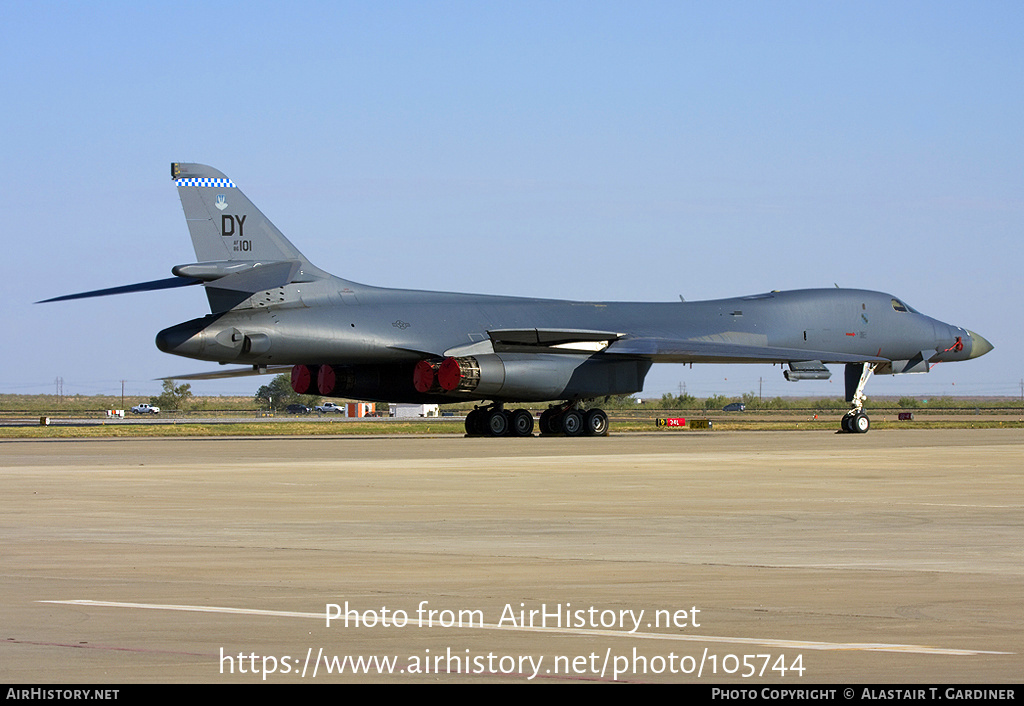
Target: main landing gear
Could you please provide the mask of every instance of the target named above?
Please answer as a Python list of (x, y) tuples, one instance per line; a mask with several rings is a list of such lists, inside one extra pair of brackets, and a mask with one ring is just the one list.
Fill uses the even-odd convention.
[(534, 423), (533, 415), (529, 410), (521, 409), (510, 411), (504, 409), (503, 403), (496, 403), (483, 407), (475, 407), (467, 416), (465, 422), (466, 433), (470, 436), (490, 436), (494, 437), (507, 436), (525, 437), (533, 435)]
[(542, 435), (589, 436), (607, 436), (609, 431), (609, 423), (607, 415), (603, 410), (597, 408), (586, 410), (579, 408), (578, 402), (570, 401), (550, 408), (540, 415), (540, 430)]
[(847, 364), (845, 368), (846, 388), (846, 399), (852, 405), (852, 409), (844, 415), (841, 421), (841, 432), (846, 433), (867, 433), (870, 428), (870, 421), (868, 417), (863, 411), (863, 404), (865, 399), (864, 390), (867, 382), (877, 364), (871, 363), (862, 364)]
[[(607, 436), (609, 428), (607, 413), (600, 409), (583, 410), (578, 408), (578, 402), (572, 401), (549, 408), (540, 415), (539, 424), (541, 435), (588, 436)], [(483, 407), (476, 407), (466, 416), (465, 427), (468, 436), (489, 436), (494, 437), (507, 436), (524, 437), (533, 436), (534, 419), (529, 410), (519, 409), (512, 411), (505, 410), (503, 403), (496, 403)]]

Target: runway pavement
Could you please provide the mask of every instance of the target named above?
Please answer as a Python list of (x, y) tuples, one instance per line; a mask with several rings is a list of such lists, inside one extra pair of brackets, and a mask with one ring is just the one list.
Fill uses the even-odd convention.
[(0, 441), (0, 683), (26, 683), (452, 681), (666, 681), (746, 684), (1019, 682), (1024, 669), (1024, 432), (1017, 430), (874, 431), (864, 436), (816, 432), (682, 432), (589, 438), (473, 439), (446, 437)]

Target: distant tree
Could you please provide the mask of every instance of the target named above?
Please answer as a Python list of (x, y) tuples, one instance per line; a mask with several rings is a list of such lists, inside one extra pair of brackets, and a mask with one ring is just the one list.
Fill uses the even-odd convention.
[(659, 408), (664, 409), (688, 409), (697, 407), (697, 399), (692, 395), (685, 393), (678, 395), (674, 395), (670, 393), (664, 393), (658, 404)]
[(825, 399), (819, 399), (811, 401), (810, 405), (814, 410), (818, 412), (848, 409), (849, 405), (842, 398), (827, 398)]
[(760, 396), (753, 392), (749, 392), (747, 393), (743, 393), (741, 400), (748, 410), (757, 410), (762, 408), (762, 400)]
[(319, 398), (314, 395), (301, 395), (295, 392), (291, 386), (290, 374), (282, 374), (274, 377), (270, 383), (259, 388), (254, 396), (256, 404), (274, 409), (282, 409), (292, 404), (304, 404), (308, 406), (314, 406)]
[(189, 406), (193, 396), (190, 384), (183, 384), (175, 387), (173, 380), (164, 380), (163, 385), (163, 392), (158, 396), (150, 398), (150, 404), (160, 407), (162, 411), (179, 410), (184, 410)]
[(703, 404), (703, 408), (705, 411), (710, 410), (721, 410), (726, 405), (736, 400), (732, 398), (721, 395), (713, 395), (707, 398), (706, 398)]
[(638, 405), (638, 399), (629, 393), (625, 395), (614, 395), (605, 397), (601, 399), (600, 406), (605, 409), (635, 409)]

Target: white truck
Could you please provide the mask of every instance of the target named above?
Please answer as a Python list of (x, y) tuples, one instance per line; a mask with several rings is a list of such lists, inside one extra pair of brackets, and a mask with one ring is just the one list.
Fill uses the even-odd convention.
[(159, 414), (160, 408), (156, 406), (151, 405), (147, 403), (143, 403), (132, 408), (132, 414)]
[(345, 414), (345, 407), (336, 404), (332, 402), (328, 402), (321, 405), (316, 406), (315, 410), (319, 413), (336, 413)]

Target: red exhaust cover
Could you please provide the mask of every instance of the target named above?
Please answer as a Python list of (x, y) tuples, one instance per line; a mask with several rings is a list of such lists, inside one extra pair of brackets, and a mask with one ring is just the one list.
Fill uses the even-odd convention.
[(291, 371), (291, 386), (294, 391), (299, 394), (308, 394), (313, 387), (315, 374), (307, 365), (294, 365)]
[(435, 365), (426, 360), (421, 360), (415, 365), (413, 376), (413, 383), (416, 390), (421, 393), (427, 393), (434, 387), (436, 382)]
[(463, 377), (459, 361), (453, 357), (447, 357), (441, 363), (438, 369), (437, 378), (440, 385), (445, 391), (452, 391), (458, 387)]
[(320, 369), (317, 380), (317, 384), (320, 394), (325, 395), (330, 395), (334, 392), (337, 382), (335, 372), (332, 365), (323, 365)]

